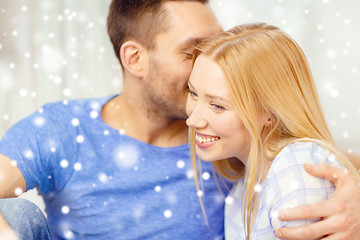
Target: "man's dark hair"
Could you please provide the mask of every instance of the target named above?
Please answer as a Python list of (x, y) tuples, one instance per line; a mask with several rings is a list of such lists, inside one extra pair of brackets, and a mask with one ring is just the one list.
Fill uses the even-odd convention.
[(127, 40), (132, 39), (137, 41), (148, 49), (153, 49), (155, 44), (154, 39), (158, 34), (166, 30), (166, 12), (161, 7), (164, 2), (173, 1), (191, 1), (204, 3), (208, 3), (208, 0), (112, 0), (109, 8), (109, 12), (107, 22), (108, 33), (116, 55), (121, 64), (120, 55), (119, 53), (121, 45)]

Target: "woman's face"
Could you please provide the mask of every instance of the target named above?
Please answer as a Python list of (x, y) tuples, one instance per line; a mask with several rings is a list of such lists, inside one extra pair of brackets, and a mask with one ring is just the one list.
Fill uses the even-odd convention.
[(194, 129), (196, 134), (196, 152), (199, 158), (205, 161), (213, 161), (233, 157), (240, 159), (244, 164), (247, 160), (250, 148), (250, 134), (239, 117), (232, 103), (226, 80), (222, 71), (218, 64), (210, 58), (202, 54), (197, 58), (188, 82), (189, 90), (186, 107), (188, 118), (186, 122), (189, 127)]

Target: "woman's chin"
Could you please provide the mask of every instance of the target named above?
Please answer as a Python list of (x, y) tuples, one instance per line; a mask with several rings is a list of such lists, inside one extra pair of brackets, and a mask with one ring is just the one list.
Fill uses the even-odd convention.
[(216, 158), (213, 158), (209, 156), (197, 155), (199, 159), (200, 158), (202, 161), (209, 162), (214, 162), (220, 159)]

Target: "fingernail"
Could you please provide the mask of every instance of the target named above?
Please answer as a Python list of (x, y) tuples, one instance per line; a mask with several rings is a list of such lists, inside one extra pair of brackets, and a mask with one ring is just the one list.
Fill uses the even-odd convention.
[(281, 238), (282, 236), (282, 235), (281, 231), (277, 230), (275, 232), (276, 237)]

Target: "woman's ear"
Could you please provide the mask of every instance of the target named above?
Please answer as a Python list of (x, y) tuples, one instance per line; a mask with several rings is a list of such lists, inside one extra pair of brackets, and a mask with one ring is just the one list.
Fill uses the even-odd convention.
[(127, 42), (123, 43), (120, 49), (120, 57), (122, 65), (124, 69), (124, 71), (127, 71), (132, 75), (136, 77), (141, 78), (144, 76), (144, 64), (146, 64), (145, 58), (147, 53), (144, 47), (140, 44), (134, 41), (125, 41)]
[(272, 121), (271, 117), (268, 117), (265, 122), (265, 126), (270, 126), (272, 122)]

